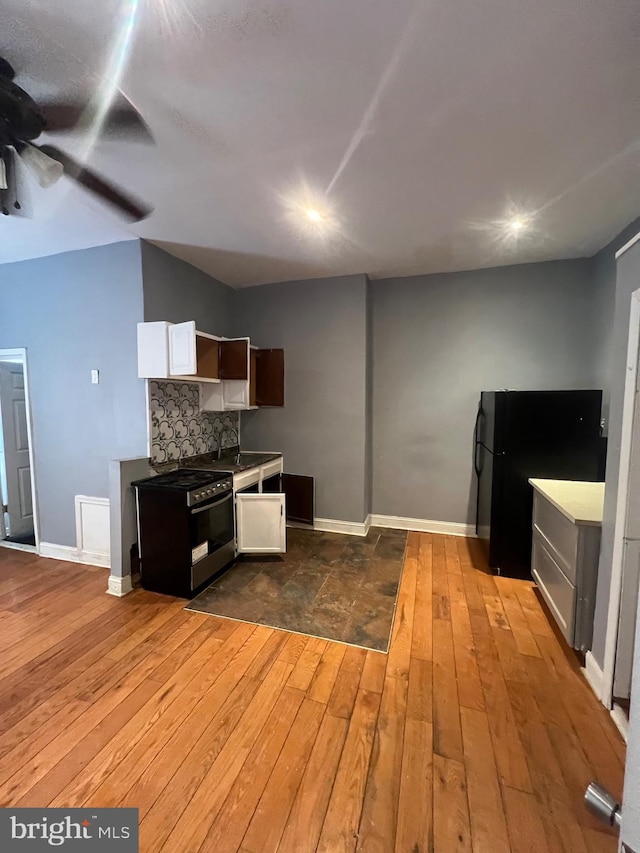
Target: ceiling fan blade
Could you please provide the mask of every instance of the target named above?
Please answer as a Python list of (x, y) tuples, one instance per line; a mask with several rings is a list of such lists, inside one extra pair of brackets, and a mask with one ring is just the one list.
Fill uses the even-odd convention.
[[(125, 136), (132, 141), (152, 143), (154, 141), (150, 129), (137, 110), (123, 98), (108, 109), (101, 126), (101, 135)], [(46, 132), (53, 133), (85, 129), (90, 127), (94, 119), (94, 111), (86, 103), (74, 102), (57, 102), (38, 102), (38, 108), (46, 123)]]
[(15, 77), (15, 72), (12, 66), (7, 60), (0, 56), (0, 77), (3, 76), (11, 80)]
[(145, 218), (151, 213), (153, 208), (126, 194), (91, 170), (54, 146), (48, 145), (36, 146), (45, 154), (62, 164), (66, 175), (108, 203), (115, 207), (132, 221), (138, 221)]

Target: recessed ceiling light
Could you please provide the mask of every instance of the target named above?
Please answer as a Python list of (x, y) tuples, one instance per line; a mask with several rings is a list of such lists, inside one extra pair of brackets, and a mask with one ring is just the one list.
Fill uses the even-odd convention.
[(286, 193), (280, 194), (280, 201), (284, 209), (285, 218), (291, 228), (301, 236), (324, 242), (340, 234), (341, 230), (341, 223), (332, 202), (325, 193), (315, 189), (304, 180), (299, 184)]
[(527, 224), (526, 220), (519, 216), (516, 216), (507, 223), (507, 228), (512, 234), (516, 235), (526, 228)]
[(502, 217), (491, 220), (477, 221), (469, 221), (469, 226), (475, 230), (485, 232), (493, 245), (497, 248), (511, 253), (515, 250), (520, 251), (526, 245), (541, 238), (538, 219), (540, 211), (531, 205), (521, 206), (514, 203), (509, 203)]

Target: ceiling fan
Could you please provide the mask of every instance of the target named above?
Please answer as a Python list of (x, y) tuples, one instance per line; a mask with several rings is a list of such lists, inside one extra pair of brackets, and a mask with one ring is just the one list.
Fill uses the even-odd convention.
[[(143, 219), (151, 212), (151, 208), (128, 194), (55, 146), (47, 144), (38, 145), (34, 143), (42, 133), (68, 132), (78, 127), (85, 114), (86, 105), (70, 102), (37, 103), (14, 82), (15, 73), (9, 62), (0, 57), (0, 212), (9, 216), (11, 206), (17, 211), (21, 208), (17, 196), (15, 158), (19, 157), (43, 188), (50, 186), (64, 174), (98, 197), (112, 205), (131, 221)], [(150, 130), (136, 109), (123, 97), (119, 103), (109, 109), (101, 126), (102, 133), (116, 132), (141, 141), (153, 141)]]

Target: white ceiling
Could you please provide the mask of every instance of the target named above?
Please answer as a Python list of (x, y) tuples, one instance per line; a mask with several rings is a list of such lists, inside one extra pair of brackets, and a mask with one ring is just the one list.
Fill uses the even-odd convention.
[[(0, 51), (19, 71), (17, 82), (37, 97), (69, 92), (89, 95), (104, 78), (109, 62), (122, 46), (126, 8), (137, 13), (137, 25), (120, 85), (149, 123), (158, 144), (154, 147), (103, 141), (90, 148), (88, 162), (155, 206), (151, 218), (129, 227), (64, 180), (47, 192), (30, 185), (27, 201), (34, 218), (0, 218), (0, 261), (12, 261), (142, 236), (233, 286), (361, 272), (380, 277), (592, 255), (638, 214), (640, 6), (636, 0), (454, 0), (100, 0), (4, 0)], [(323, 194), (330, 185), (329, 200), (340, 220), (340, 232), (323, 241), (299, 233), (286, 218), (282, 198), (305, 183)], [(495, 224), (512, 207), (536, 214), (532, 227), (518, 242), (505, 245)], [(78, 139), (56, 137), (59, 146), (78, 152)]]

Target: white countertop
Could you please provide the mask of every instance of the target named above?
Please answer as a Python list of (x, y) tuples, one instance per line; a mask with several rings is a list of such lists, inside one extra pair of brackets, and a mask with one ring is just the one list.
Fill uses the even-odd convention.
[(600, 526), (602, 521), (605, 483), (601, 482), (589, 482), (530, 478), (529, 482), (533, 487), (572, 522), (578, 524)]

